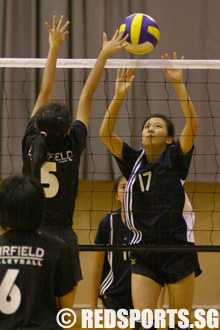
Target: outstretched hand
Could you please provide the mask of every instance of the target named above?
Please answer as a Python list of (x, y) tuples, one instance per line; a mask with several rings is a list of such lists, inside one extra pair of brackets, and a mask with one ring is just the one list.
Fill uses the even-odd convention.
[(105, 32), (103, 34), (103, 43), (102, 52), (103, 52), (108, 56), (127, 46), (128, 46), (129, 43), (127, 42), (126, 41), (129, 35), (127, 34), (123, 39), (124, 31), (123, 31), (119, 34), (118, 30), (117, 29), (112, 39), (108, 41), (107, 40), (107, 36)]
[[(164, 69), (166, 78), (170, 80), (171, 82), (176, 83), (180, 82), (179, 83), (183, 81), (182, 74), (182, 69)], [(169, 55), (166, 52), (165, 56), (160, 57), (163, 59), (170, 59)], [(177, 58), (177, 53), (175, 52), (174, 51), (173, 56), (174, 60), (178, 59)], [(184, 56), (182, 56), (181, 59), (182, 61), (184, 58)]]
[(56, 20), (56, 16), (53, 16), (53, 28), (51, 28), (47, 21), (45, 24), (49, 32), (49, 40), (50, 46), (53, 46), (58, 47), (62, 44), (65, 39), (66, 35), (70, 32), (66, 31), (65, 31), (68, 26), (70, 22), (68, 20), (62, 27), (64, 15), (62, 15), (58, 24), (58, 26)]
[(122, 96), (126, 95), (132, 86), (134, 78), (135, 78), (134, 73), (134, 69), (127, 69), (127, 71), (124, 69), (123, 69), (121, 74), (120, 69), (118, 69), (117, 74), (116, 87), (115, 85), (116, 93), (117, 95), (121, 95)]

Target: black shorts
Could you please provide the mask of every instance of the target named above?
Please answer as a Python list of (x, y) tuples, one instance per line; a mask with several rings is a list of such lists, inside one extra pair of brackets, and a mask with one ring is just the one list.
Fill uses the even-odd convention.
[[(175, 283), (195, 272), (195, 277), (200, 275), (202, 272), (199, 265), (197, 252), (191, 252), (187, 251), (175, 252), (141, 252), (132, 252), (131, 255), (132, 273), (142, 275), (148, 277), (152, 279), (161, 285)], [(178, 245), (183, 245), (183, 249), (184, 251), (184, 245), (194, 244), (192, 243), (178, 242)]]
[(131, 293), (122, 293), (118, 294), (110, 294), (99, 296), (99, 297), (102, 301), (106, 309), (112, 309), (116, 311), (116, 312), (120, 309), (125, 309), (129, 311), (129, 310), (134, 308), (133, 306)]
[(81, 269), (79, 256), (78, 243), (78, 239), (76, 234), (73, 230), (71, 226), (44, 226), (39, 230), (43, 233), (50, 236), (57, 237), (61, 239), (66, 242), (66, 243), (69, 248), (70, 254), (71, 256), (74, 273), (74, 279), (77, 284), (83, 278)]

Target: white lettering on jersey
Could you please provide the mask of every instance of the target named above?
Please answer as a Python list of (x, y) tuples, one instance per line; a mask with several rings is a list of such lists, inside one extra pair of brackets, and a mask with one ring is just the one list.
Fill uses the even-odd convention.
[(0, 264), (16, 264), (25, 265), (42, 266), (43, 257), (45, 253), (44, 249), (39, 247), (35, 248), (34, 248), (30, 246), (1, 246), (0, 249)]

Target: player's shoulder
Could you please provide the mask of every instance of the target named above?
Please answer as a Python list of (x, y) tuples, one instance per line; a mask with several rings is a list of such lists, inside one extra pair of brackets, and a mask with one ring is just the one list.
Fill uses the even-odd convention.
[(87, 129), (85, 125), (82, 121), (78, 120), (76, 120), (71, 124), (70, 131), (70, 135), (73, 134), (73, 135), (78, 131), (80, 131), (81, 134), (87, 135)]
[(53, 246), (53, 248), (60, 247), (65, 247), (66, 245), (66, 244), (63, 240), (56, 236), (52, 237), (53, 236), (48, 236), (48, 235), (39, 231), (38, 232), (38, 237), (40, 241), (46, 245), (49, 245), (51, 249)]

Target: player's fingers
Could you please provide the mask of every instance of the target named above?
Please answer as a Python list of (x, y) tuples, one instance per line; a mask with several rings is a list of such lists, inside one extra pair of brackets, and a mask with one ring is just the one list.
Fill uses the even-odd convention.
[(62, 36), (63, 40), (66, 38), (67, 34), (69, 34), (69, 31), (65, 31)]
[(133, 74), (130, 79), (130, 83), (131, 81), (132, 83), (135, 78), (135, 76)]
[(131, 75), (135, 75), (134, 74), (135, 69), (133, 67), (131, 70)]
[(107, 35), (104, 31), (103, 34), (103, 43), (107, 42)]
[(52, 31), (50, 26), (47, 21), (46, 23), (45, 21), (45, 24), (49, 32), (51, 32)]
[(117, 72), (117, 81), (119, 81), (120, 77), (120, 69), (118, 69)]
[(123, 68), (121, 76), (123, 78), (125, 78), (126, 74), (126, 72), (125, 68)]
[[(121, 38), (121, 41), (122, 43), (126, 41), (128, 39), (129, 35), (128, 33), (122, 40)], [(128, 44), (128, 43), (127, 42), (127, 44)]]
[(60, 29), (62, 25), (64, 16), (62, 15), (61, 15), (57, 28)]
[(57, 24), (56, 21), (56, 16), (54, 14), (53, 19), (53, 28), (55, 29)]
[(129, 68), (128, 70), (127, 68), (126, 77), (130, 78), (131, 75), (133, 75), (133, 69)]
[(114, 34), (112, 39), (116, 39), (118, 35), (118, 28), (115, 33), (116, 34)]
[(67, 28), (70, 23), (70, 21), (67, 21), (61, 29), (61, 30), (59, 31), (64, 32), (66, 28)]

